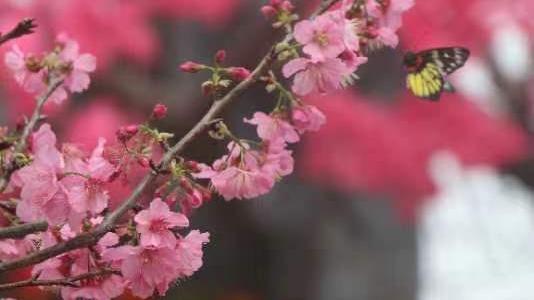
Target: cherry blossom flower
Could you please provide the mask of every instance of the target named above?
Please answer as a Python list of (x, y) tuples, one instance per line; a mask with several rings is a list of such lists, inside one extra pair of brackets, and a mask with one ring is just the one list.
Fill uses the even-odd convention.
[(39, 68), (36, 65), (36, 68), (31, 70), (27, 67), (33, 61), (37, 60), (30, 55), (25, 55), (16, 44), (12, 46), (12, 50), (7, 52), (5, 55), (5, 63), (8, 68), (13, 72), (16, 82), (26, 90), (33, 93), (39, 91), (42, 85), (41, 81), (43, 75)]
[(78, 157), (73, 156), (68, 161), (70, 168), (66, 168), (67, 173), (72, 173), (62, 179), (61, 182), (64, 186), (70, 203), (75, 211), (81, 213), (89, 212), (93, 214), (97, 214), (101, 212), (108, 206), (109, 196), (103, 185), (115, 171), (115, 167), (102, 156), (104, 151), (105, 139), (101, 138), (99, 141), (90, 158), (86, 161)]
[(340, 26), (331, 18), (327, 15), (322, 15), (312, 20), (305, 20), (301, 21), (295, 25), (294, 34), (296, 40), (300, 43), (304, 45), (303, 52), (311, 56), (313, 61), (324, 61), (325, 59), (337, 57), (345, 49), (344, 40), (344, 32), (345, 28)]
[(292, 108), (292, 112), (291, 119), (294, 126), (297, 131), (301, 134), (308, 131), (318, 131), (322, 125), (326, 124), (326, 116), (316, 107), (312, 105), (299, 105)]
[(189, 222), (186, 216), (180, 213), (177, 213), (170, 211), (169, 206), (159, 198), (155, 198), (150, 204), (150, 207), (138, 213), (134, 219), (137, 224), (136, 228), (141, 235), (141, 245), (144, 247), (154, 246), (152, 247), (174, 247), (176, 243), (176, 238), (173, 232), (168, 229), (176, 227), (185, 227), (189, 226)]
[(297, 95), (302, 96), (317, 92), (323, 93), (341, 88), (344, 77), (349, 75), (354, 72), (346, 66), (339, 58), (330, 58), (323, 61), (315, 62), (306, 58), (295, 58), (283, 66), (283, 73), (286, 78), (288, 78), (295, 75), (292, 89)]
[(60, 34), (56, 41), (63, 45), (63, 49), (60, 53), (59, 56), (62, 61), (70, 65), (71, 69), (68, 76), (65, 79), (65, 86), (72, 92), (82, 92), (88, 88), (90, 81), (89, 73), (95, 71), (96, 67), (96, 58), (92, 55), (87, 53), (83, 54), (79, 54), (79, 46), (77, 42), (64, 34)]
[(286, 144), (279, 140), (280, 141), (270, 142), (265, 145), (264, 158), (262, 168), (265, 171), (271, 174), (275, 178), (286, 176), (292, 173), (294, 168), (294, 160), (292, 156), (292, 151), (286, 149)]
[(63, 265), (61, 258), (51, 258), (41, 263), (37, 264), (33, 267), (31, 272), (32, 276), (38, 275), (37, 278), (41, 280), (51, 280), (64, 278), (64, 276), (59, 269)]
[(72, 288), (74, 287), (65, 287), (61, 289), (61, 293), (62, 299), (67, 300), (87, 299), (102, 300), (109, 300), (117, 297), (123, 294), (126, 283), (121, 276), (114, 274), (105, 275), (87, 280), (81, 281), (80, 287)]
[(202, 206), (202, 205), (205, 200), (205, 195), (198, 189), (192, 187), (191, 191), (187, 191), (173, 200), (175, 201), (177, 200), (180, 206), (181, 212), (188, 216), (192, 214), (193, 210), (198, 208)]
[(270, 172), (261, 168), (260, 161), (261, 154), (253, 150), (248, 149), (249, 147), (246, 143), (241, 142), (244, 148), (231, 141), (228, 146), (229, 155), (225, 155), (213, 163), (213, 168), (201, 164), (202, 171), (195, 174), (195, 178), (205, 178), (210, 179), (212, 184), (218, 192), (227, 201), (235, 198), (240, 199), (250, 199), (268, 193), (274, 185), (275, 180)]
[(146, 248), (138, 246), (137, 247), (127, 245), (109, 249), (103, 253), (103, 260), (114, 262), (120, 267), (121, 274), (127, 282), (128, 286), (131, 290), (133, 295), (143, 298), (147, 298), (153, 295), (156, 289), (160, 295), (164, 295), (168, 288), (170, 283), (178, 277), (180, 264), (180, 258), (174, 248)]
[(68, 38), (65, 34), (57, 36), (57, 41), (59, 47), (50, 52), (38, 57), (26, 55), (15, 45), (12, 51), (6, 53), (5, 60), (6, 65), (14, 72), (15, 79), (27, 92), (34, 93), (43, 93), (47, 88), (48, 84), (52, 77), (62, 77), (64, 81), (49, 97), (49, 101), (55, 102), (59, 104), (67, 98), (68, 92), (81, 92), (87, 89), (90, 82), (90, 78), (88, 74), (94, 71), (96, 67), (96, 60), (94, 56), (90, 54), (79, 54), (79, 47), (77, 42)]
[(6, 261), (21, 257), (23, 256), (32, 250), (32, 246), (31, 242), (25, 239), (18, 240), (12, 239), (4, 239), (0, 241), (0, 261)]
[[(127, 282), (120, 276), (116, 274), (104, 274), (102, 275), (78, 282), (79, 287), (62, 287), (61, 292), (62, 298), (66, 300), (86, 299), (105, 300), (111, 299), (117, 297), (123, 293)], [(87, 249), (81, 249), (67, 253), (65, 261), (68, 261), (69, 272), (69, 276), (76, 276), (99, 270), (98, 269), (98, 263), (96, 260), (94, 255)]]
[(199, 269), (203, 264), (202, 260), (203, 256), (202, 246), (209, 242), (209, 233), (202, 233), (198, 230), (192, 230), (187, 236), (179, 240), (176, 246), (176, 250), (179, 258), (178, 269), (180, 276), (190, 276)]
[(374, 32), (377, 36), (378, 41), (385, 45), (395, 48), (398, 44), (398, 38), (395, 32), (402, 26), (402, 14), (414, 5), (414, 0), (392, 0), (383, 2), (379, 2), (372, 0), (368, 0), (366, 7), (369, 14), (370, 15), (376, 18), (376, 27)]
[(57, 175), (64, 165), (60, 152), (55, 148), (56, 139), (48, 124), (44, 124), (40, 128), (32, 137), (32, 143), (34, 155), (34, 161), (30, 164), (17, 171), (12, 177), (11, 183), (13, 186), (21, 188), (20, 197), (21, 200), (17, 206), (17, 214), (23, 221), (30, 222), (44, 219), (52, 224), (58, 224), (65, 220), (70, 212), (70, 206), (67, 201), (63, 188), (59, 183)]
[(271, 141), (282, 140), (289, 143), (294, 143), (299, 141), (299, 136), (293, 126), (286, 121), (276, 116), (271, 116), (266, 114), (262, 112), (256, 112), (251, 119), (244, 119), (245, 122), (250, 124), (257, 125), (257, 131), (258, 135), (262, 140), (267, 141)]

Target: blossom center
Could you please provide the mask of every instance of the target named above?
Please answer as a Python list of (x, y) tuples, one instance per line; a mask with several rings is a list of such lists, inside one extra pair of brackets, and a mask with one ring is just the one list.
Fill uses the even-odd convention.
[(318, 44), (323, 47), (327, 46), (329, 44), (329, 40), (327, 35), (323, 32), (319, 32), (321, 33), (316, 33), (315, 38), (314, 36), (314, 41)]
[(167, 229), (167, 224), (164, 219), (156, 219), (151, 222), (150, 229), (152, 231), (163, 231)]

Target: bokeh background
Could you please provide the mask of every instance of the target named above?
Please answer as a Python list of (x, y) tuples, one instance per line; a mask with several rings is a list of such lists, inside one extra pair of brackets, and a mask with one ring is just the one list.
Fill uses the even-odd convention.
[[(360, 80), (346, 91), (307, 99), (325, 112), (329, 121), (320, 133), (309, 134), (296, 148), (296, 173), (280, 182), (272, 193), (256, 200), (227, 202), (218, 198), (203, 207), (192, 216), (192, 227), (211, 232), (211, 242), (206, 250), (204, 267), (191, 278), (177, 283), (164, 299), (197, 300), (355, 300), (444, 300), (531, 300), (534, 290), (534, 161), (531, 149), (534, 106), (533, 46), (534, 34), (534, 3), (530, 0), (416, 0), (414, 8), (405, 14), (399, 49), (383, 49), (370, 54), (368, 63), (359, 69)], [(160, 126), (178, 136), (189, 130), (211, 103), (200, 94), (202, 76), (179, 73), (177, 66), (185, 60), (209, 62), (217, 49), (228, 49), (228, 64), (251, 68), (279, 36), (258, 11), (264, 0), (49, 0), (1, 0), (0, 5), (0, 30), (7, 30), (23, 17), (34, 17), (39, 25), (36, 33), (16, 41), (25, 50), (49, 49), (54, 36), (63, 31), (80, 42), (82, 51), (95, 54), (99, 65), (88, 92), (75, 96), (61, 107), (47, 106), (47, 115), (63, 141), (82, 143), (90, 150), (99, 135), (112, 139), (117, 127), (141, 120), (158, 101), (169, 106), (170, 115)], [(405, 91), (402, 52), (443, 46), (465, 46), (473, 53), (466, 66), (450, 77), (458, 93), (444, 95), (438, 104), (415, 99)], [(34, 100), (18, 88), (4, 66), (0, 68), (0, 123), (12, 125), (19, 115), (31, 111)], [(258, 110), (269, 111), (275, 103), (258, 87), (248, 91), (224, 115), (233, 130), (244, 136), (253, 136), (253, 129), (243, 124), (242, 118)], [(187, 149), (187, 157), (210, 162), (224, 151), (223, 145), (206, 137), (198, 140)], [(57, 299), (56, 294), (26, 289), (3, 295), (23, 299)], [(295, 1), (302, 16), (310, 10), (316, 1)], [(4, 281), (25, 278), (26, 272), (3, 274)], [(9, 44), (0, 49), (2, 57)], [(120, 299), (135, 299), (127, 295)]]

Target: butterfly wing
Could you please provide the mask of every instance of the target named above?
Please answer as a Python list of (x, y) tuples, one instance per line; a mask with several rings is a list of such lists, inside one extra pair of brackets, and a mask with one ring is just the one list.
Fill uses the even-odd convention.
[(407, 87), (415, 96), (435, 101), (439, 100), (444, 84), (444, 80), (439, 68), (435, 63), (431, 62), (426, 62), (424, 66), (421, 67), (419, 71), (409, 72), (407, 76)]
[(420, 52), (417, 54), (422, 56), (424, 61), (431, 61), (435, 63), (438, 67), (443, 76), (449, 75), (455, 71), (459, 68), (463, 66), (469, 57), (470, 53), (468, 49), (460, 47), (447, 47), (445, 48), (438, 48), (426, 50)]
[(453, 91), (452, 85), (443, 78), (464, 65), (470, 54), (468, 49), (460, 47), (447, 47), (445, 48), (439, 48), (424, 50), (420, 52), (413, 54), (412, 64), (408, 66), (407, 87), (415, 96), (436, 101), (439, 100), (442, 91)]

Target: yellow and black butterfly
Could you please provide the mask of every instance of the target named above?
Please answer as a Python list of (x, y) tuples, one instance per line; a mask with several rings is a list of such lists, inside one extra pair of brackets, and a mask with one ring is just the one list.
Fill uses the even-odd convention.
[(447, 47), (424, 50), (416, 53), (408, 52), (405, 54), (403, 62), (408, 72), (406, 83), (407, 87), (415, 96), (434, 101), (438, 101), (443, 91), (453, 92), (455, 90), (450, 83), (446, 81), (446, 76), (452, 73), (456, 70), (464, 65), (468, 58), (470, 53), (468, 49), (460, 47)]

